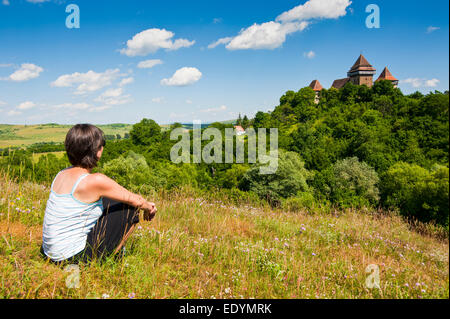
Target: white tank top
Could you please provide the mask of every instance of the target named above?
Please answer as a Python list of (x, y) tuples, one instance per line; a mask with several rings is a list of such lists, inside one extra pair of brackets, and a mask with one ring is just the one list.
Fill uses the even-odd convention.
[(79, 253), (85, 248), (88, 234), (101, 216), (103, 211), (102, 199), (94, 203), (84, 203), (76, 199), (73, 194), (81, 181), (90, 174), (85, 174), (79, 177), (72, 188), (71, 193), (62, 195), (58, 194), (53, 191), (53, 185), (60, 172), (52, 182), (51, 189), (45, 212), (43, 227), (43, 248), (45, 255), (55, 261), (63, 261)]

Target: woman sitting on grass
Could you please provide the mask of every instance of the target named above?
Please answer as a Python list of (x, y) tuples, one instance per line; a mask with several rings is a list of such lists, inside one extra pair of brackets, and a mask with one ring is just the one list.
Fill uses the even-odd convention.
[(96, 166), (102, 154), (105, 143), (104, 134), (99, 128), (88, 124), (80, 124), (71, 128), (66, 136), (65, 147), (70, 162), (73, 166), (59, 172), (52, 183), (50, 195), (46, 207), (43, 226), (43, 239), (42, 252), (53, 261), (58, 263), (63, 261), (74, 262), (81, 260), (88, 261), (95, 257), (99, 258), (117, 253), (131, 234), (140, 219), (139, 210), (143, 209), (143, 220), (152, 220), (156, 212), (155, 204), (147, 201), (140, 196), (130, 192), (105, 175), (97, 173), (91, 174), (92, 169)]

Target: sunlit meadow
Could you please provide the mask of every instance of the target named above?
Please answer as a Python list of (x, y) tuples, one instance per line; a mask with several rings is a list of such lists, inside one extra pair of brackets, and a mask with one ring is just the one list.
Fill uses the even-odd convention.
[[(28, 182), (15, 183), (4, 173), (0, 173), (0, 275), (1, 279), (0, 298), (402, 298), (449, 298), (449, 240), (441, 238), (432, 232), (419, 232), (396, 215), (387, 216), (373, 211), (316, 211), (286, 212), (263, 206), (237, 206), (212, 198), (201, 198), (192, 191), (186, 190), (177, 192), (156, 194), (151, 198), (158, 203), (159, 211), (154, 221), (141, 223), (127, 244), (123, 257), (80, 266), (80, 287), (72, 290), (66, 287), (67, 272), (63, 268), (43, 260), (39, 252), (41, 241), (43, 218), (49, 187)], [(371, 264), (379, 265), (380, 273), (380, 289), (366, 289), (366, 267)]]

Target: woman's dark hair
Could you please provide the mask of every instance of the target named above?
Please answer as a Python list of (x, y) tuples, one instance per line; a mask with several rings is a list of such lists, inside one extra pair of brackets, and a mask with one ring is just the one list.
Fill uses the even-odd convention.
[(65, 148), (70, 162), (73, 166), (77, 166), (88, 169), (96, 167), (98, 162), (97, 153), (106, 143), (103, 131), (94, 125), (86, 124), (77, 124), (69, 130), (66, 136), (65, 143)]

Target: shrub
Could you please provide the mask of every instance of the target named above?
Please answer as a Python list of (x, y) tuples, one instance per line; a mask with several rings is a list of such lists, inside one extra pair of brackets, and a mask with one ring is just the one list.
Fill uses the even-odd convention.
[(367, 164), (359, 161), (357, 157), (353, 157), (338, 161), (332, 166), (321, 174), (323, 184), (320, 186), (327, 197), (334, 203), (344, 207), (359, 207), (378, 204), (379, 196), (379, 191), (377, 185), (380, 179), (374, 169)]
[(112, 178), (119, 184), (124, 187), (134, 191), (148, 191), (155, 188), (161, 184), (152, 173), (152, 172), (143, 156), (130, 151), (127, 157), (122, 156), (106, 163), (103, 167), (103, 173)]
[(383, 176), (383, 201), (385, 206), (390, 207), (396, 207), (400, 209), (401, 214), (408, 218), (413, 218), (423, 222), (434, 222), (448, 228), (449, 222), (449, 168), (439, 165), (435, 165), (430, 171), (417, 165), (400, 162), (392, 166)]
[(245, 190), (249, 190), (259, 195), (261, 199), (265, 199), (273, 206), (280, 206), (282, 198), (287, 198), (296, 194), (300, 191), (305, 192), (310, 191), (306, 181), (311, 177), (311, 173), (306, 170), (303, 162), (298, 154), (293, 152), (286, 152), (279, 150), (278, 168), (275, 173), (266, 175), (260, 174), (259, 165), (257, 165), (245, 173), (241, 186)]
[(312, 193), (306, 192), (300, 192), (297, 196), (288, 198), (282, 201), (282, 208), (288, 211), (296, 212), (306, 208), (311, 209), (315, 207), (315, 205), (316, 201)]

